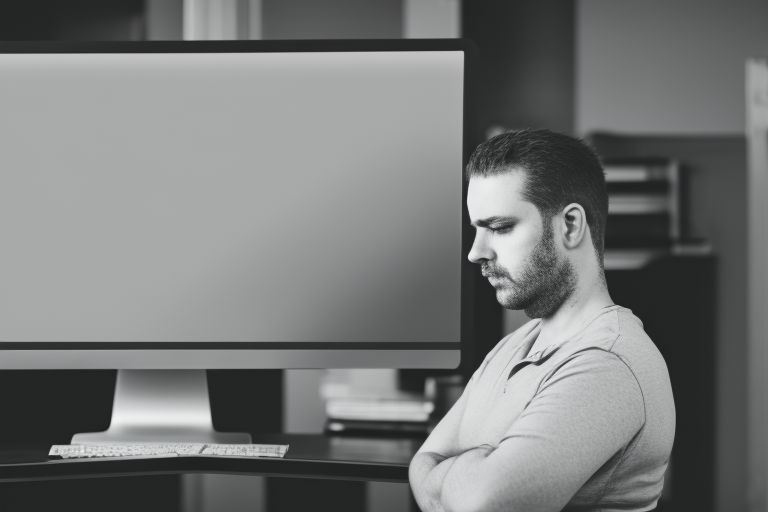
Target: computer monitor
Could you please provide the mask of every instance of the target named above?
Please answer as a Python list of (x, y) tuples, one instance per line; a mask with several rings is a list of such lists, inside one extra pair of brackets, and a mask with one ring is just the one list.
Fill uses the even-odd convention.
[(74, 442), (179, 440), (240, 441), (246, 438), (213, 431), (204, 369), (259, 368), (455, 368), (459, 362), (467, 297), (462, 297), (462, 274), (467, 271), (462, 233), (464, 198), (466, 46), (462, 41), (52, 43), (2, 43), (0, 55), (0, 369), (119, 369), (110, 430), (75, 436)]

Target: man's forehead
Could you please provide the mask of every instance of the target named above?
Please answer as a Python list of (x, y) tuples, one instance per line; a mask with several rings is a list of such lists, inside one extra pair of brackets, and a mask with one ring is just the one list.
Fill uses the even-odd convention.
[(525, 184), (525, 177), (523, 172), (510, 172), (502, 174), (489, 176), (474, 176), (469, 180), (467, 199), (468, 210), (473, 221), (491, 217), (514, 216), (521, 216), (529, 212), (536, 207), (522, 196)]

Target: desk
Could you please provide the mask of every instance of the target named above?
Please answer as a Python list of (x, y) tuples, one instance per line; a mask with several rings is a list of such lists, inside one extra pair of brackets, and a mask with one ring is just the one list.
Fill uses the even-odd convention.
[(194, 473), (214, 473), (350, 480), (408, 482), (408, 464), (422, 441), (411, 439), (393, 439), (334, 437), (315, 435), (272, 434), (260, 436), (255, 441), (262, 443), (291, 445), (282, 459), (260, 458), (224, 458), (189, 456), (162, 458), (116, 458), (49, 460), (47, 456), (50, 445), (7, 446), (0, 445), (0, 482), (16, 482), (50, 480), (66, 478), (85, 478), (110, 476), (159, 475)]
[(260, 434), (255, 442), (290, 445), (285, 458), (219, 458), (190, 456), (162, 458), (47, 459), (50, 446), (42, 443), (13, 446), (0, 443), (0, 510), (13, 512), (46, 511), (54, 508), (92, 512), (108, 509), (114, 512), (184, 511), (183, 502), (187, 502), (181, 483), (183, 474), (209, 474), (265, 476), (268, 510), (301, 510), (320, 502), (337, 511), (359, 511), (364, 509), (366, 481), (407, 482), (408, 464), (423, 440), (401, 439), (330, 437), (315, 435)]

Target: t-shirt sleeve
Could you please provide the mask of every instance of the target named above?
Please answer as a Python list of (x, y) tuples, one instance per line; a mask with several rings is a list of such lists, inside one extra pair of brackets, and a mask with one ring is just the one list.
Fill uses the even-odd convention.
[(477, 379), (478, 370), (473, 375), (459, 398), (439, 422), (419, 449), (418, 452), (433, 452), (448, 457), (457, 455), (460, 451), (458, 447), (458, 437), (460, 424), (466, 408), (466, 404), (471, 394)]
[(645, 408), (641, 389), (632, 371), (622, 359), (613, 353), (598, 349), (590, 349), (575, 354), (556, 369), (542, 384), (534, 397), (508, 430), (497, 448), (487, 458), (483, 474), (489, 487), (485, 490), (495, 506), (518, 510), (561, 510), (593, 474), (612, 457), (630, 455), (624, 451), (645, 423)]
[(475, 384), (484, 371), (488, 363), (493, 357), (514, 335), (514, 332), (502, 338), (486, 357), (483, 362), (474, 372), (458, 400), (438, 423), (417, 452), (431, 452), (438, 453), (444, 456), (454, 456), (461, 452), (459, 448), (459, 429), (467, 403), (472, 395)]

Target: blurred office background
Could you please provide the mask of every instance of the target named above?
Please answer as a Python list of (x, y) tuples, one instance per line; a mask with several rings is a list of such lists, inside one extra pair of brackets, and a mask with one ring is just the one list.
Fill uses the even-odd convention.
[[(475, 142), (507, 128), (542, 127), (588, 138), (607, 160), (636, 165), (675, 164), (680, 171), (679, 235), (686, 240), (678, 253), (690, 259), (661, 264), (650, 258), (631, 273), (616, 271), (617, 295), (655, 318), (648, 318), (676, 359), (693, 363), (669, 365), (682, 394), (676, 393), (678, 412), (689, 411), (695, 418), (678, 420), (676, 446), (688, 446), (686, 456), (673, 459), (666, 510), (696, 509), (717, 511), (766, 510), (765, 447), (761, 424), (763, 387), (756, 375), (766, 368), (762, 347), (766, 332), (752, 313), (765, 307), (750, 301), (750, 286), (765, 286), (766, 275), (755, 258), (764, 252), (749, 241), (756, 239), (754, 217), (768, 198), (768, 190), (751, 190), (746, 60), (768, 55), (768, 3), (761, 0), (495, 0), (94, 0), (3, 0), (0, 4), (0, 40), (143, 40), (220, 39), (471, 38), (479, 48), (475, 104), (471, 132)], [(284, 371), (282, 417), (274, 424), (288, 432), (322, 432), (326, 419), (323, 399), (318, 390), (341, 386), (386, 390), (400, 385), (401, 375), (393, 371)], [(265, 506), (264, 486), (257, 477), (215, 476), (186, 482), (179, 507), (190, 511), (260, 510)], [(409, 490), (405, 484), (369, 484), (363, 491), (368, 510), (403, 510), (409, 506)], [(526, 321), (520, 312), (495, 311), (499, 336)], [(680, 489), (690, 466), (695, 467), (696, 494), (684, 495)], [(479, 348), (472, 361), (476, 365), (490, 346)], [(663, 272), (686, 276), (676, 281)], [(681, 407), (683, 401), (695, 402), (695, 407)]]

